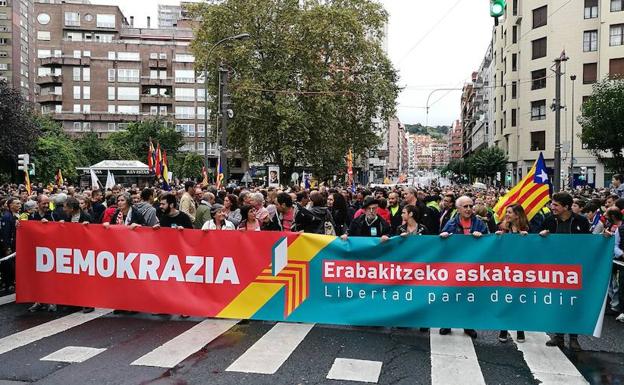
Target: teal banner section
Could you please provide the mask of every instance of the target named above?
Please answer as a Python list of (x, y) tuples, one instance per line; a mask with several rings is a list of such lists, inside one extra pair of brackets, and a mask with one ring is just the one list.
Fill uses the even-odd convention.
[[(384, 243), (372, 238), (350, 238), (346, 241), (336, 238), (319, 246), (318, 236), (306, 238), (307, 234), (301, 234), (296, 250), (288, 250), (289, 262), (299, 260), (304, 248), (309, 255), (304, 279), (297, 281), (302, 285), (301, 293), (294, 299), (296, 292), (285, 287), (254, 314), (253, 318), (302, 322), (369, 326), (470, 328), (480, 330), (515, 330), (573, 333), (599, 336), (602, 326), (602, 313), (612, 266), (614, 240), (594, 235), (552, 235), (545, 237), (534, 235), (490, 235), (477, 239), (470, 236), (454, 235), (447, 239), (431, 236), (394, 237)], [(284, 310), (285, 298), (295, 305), (288, 315)]]

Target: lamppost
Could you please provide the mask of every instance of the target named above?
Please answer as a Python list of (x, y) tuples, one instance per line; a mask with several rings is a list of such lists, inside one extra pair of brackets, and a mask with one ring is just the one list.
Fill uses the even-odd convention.
[[(205, 141), (204, 158), (204, 164), (207, 171), (209, 168), (208, 146), (209, 144), (208, 133), (208, 83), (207, 79), (208, 67), (208, 60), (211, 56), (214, 50), (221, 45), (227, 42), (237, 40), (244, 40), (250, 38), (249, 33), (240, 34), (224, 38), (213, 44), (209, 50), (205, 60), (204, 73), (204, 83), (205, 87), (204, 104), (204, 137)], [(215, 131), (217, 135), (216, 143), (219, 143), (218, 136), (219, 122), (220, 116), (217, 116)], [(218, 110), (220, 111), (220, 106), (218, 106)], [(220, 84), (220, 75), (219, 77), (219, 82)], [(220, 67), (219, 63), (217, 67)], [(219, 84), (219, 89), (221, 88)]]
[(572, 99), (571, 103), (572, 115), (571, 138), (570, 152), (571, 156), (570, 165), (570, 189), (574, 191), (574, 138), (575, 134), (574, 130), (575, 110), (575, 104), (574, 106), (575, 101), (574, 96), (575, 98), (575, 81), (577, 77), (576, 75), (571, 75), (570, 78), (572, 82)]

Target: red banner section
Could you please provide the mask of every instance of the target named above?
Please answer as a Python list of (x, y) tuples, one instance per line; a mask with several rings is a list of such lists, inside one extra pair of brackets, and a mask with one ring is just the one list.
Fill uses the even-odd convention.
[(272, 233), (208, 232), (189, 230), (138, 228), (134, 230), (119, 226), (112, 226), (107, 229), (99, 225), (43, 223), (29, 221), (20, 223), (17, 241), (17, 301), (22, 302), (35, 302), (164, 313), (173, 313), (212, 317), (223, 309), (266, 269), (271, 266), (273, 246), (286, 235), (292, 243), (297, 234)]
[(379, 262), (334, 260), (323, 260), (323, 282), (330, 283), (341, 283), (393, 285), (472, 287), (548, 288), (553, 289), (582, 289), (582, 266), (578, 265), (479, 263), (428, 263)]

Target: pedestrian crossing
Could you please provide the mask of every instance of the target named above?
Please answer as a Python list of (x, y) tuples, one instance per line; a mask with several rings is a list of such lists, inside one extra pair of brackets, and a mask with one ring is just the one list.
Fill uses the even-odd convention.
[[(221, 378), (214, 383), (227, 383), (229, 377), (233, 383), (291, 383), (310, 382), (334, 384), (347, 383), (400, 383), (441, 385), (456, 384), (487, 385), (487, 371), (492, 365), (506, 367), (505, 354), (498, 355), (501, 361), (483, 365), (474, 344), (493, 343), (482, 336), (474, 341), (460, 330), (454, 330), (450, 335), (440, 336), (435, 329), (430, 333), (406, 330), (337, 327), (309, 324), (252, 322), (242, 323), (238, 320), (212, 319), (199, 320), (163, 319), (148, 315), (119, 316), (106, 309), (97, 309), (92, 313), (72, 313), (5, 336), (0, 335), (0, 363), (18, 362), (52, 377), (66, 378), (81, 367), (97, 368), (108, 377), (100, 383), (138, 384), (156, 378), (164, 372), (185, 376), (204, 370), (210, 375)], [(510, 353), (520, 351), (530, 377), (523, 383), (540, 383), (549, 385), (589, 383), (561, 351), (544, 345), (548, 336), (543, 333), (527, 333), (526, 343), (520, 344), (493, 345)], [(25, 380), (9, 372), (7, 365), (0, 365), (0, 380)], [(272, 380), (256, 381), (254, 376), (277, 376)], [(122, 378), (114, 381), (116, 374)], [(33, 316), (26, 312), (23, 317)]]

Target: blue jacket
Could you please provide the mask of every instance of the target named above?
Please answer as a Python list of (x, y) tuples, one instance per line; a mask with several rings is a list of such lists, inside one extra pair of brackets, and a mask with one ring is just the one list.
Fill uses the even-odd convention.
[[(460, 223), (460, 216), (456, 215), (448, 221), (441, 232), (447, 232), (453, 234), (464, 234), (464, 230)], [(470, 233), (477, 232), (484, 234), (488, 234), (489, 232), (488, 227), (485, 223), (475, 216), (473, 215), (471, 219), (471, 224)]]
[[(0, 252), (7, 254), (10, 248), (11, 253), (15, 251), (16, 241), (16, 224), (17, 220), (13, 214), (9, 211), (5, 211), (0, 218)], [(6, 255), (0, 255), (0, 257), (4, 257)]]

